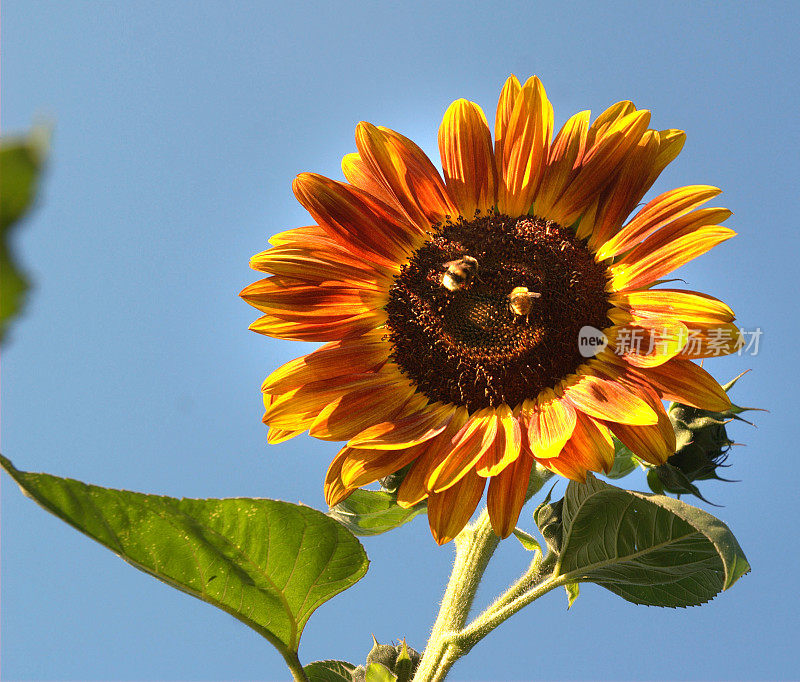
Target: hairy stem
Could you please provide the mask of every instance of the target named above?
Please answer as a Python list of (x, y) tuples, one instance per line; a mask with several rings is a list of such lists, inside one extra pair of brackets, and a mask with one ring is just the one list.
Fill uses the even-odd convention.
[(481, 579), (491, 557), (498, 545), (500, 538), (492, 531), (488, 513), (485, 509), (474, 524), (465, 528), (455, 539), (456, 554), (454, 564), (448, 584), (422, 660), (414, 678), (414, 682), (433, 682), (444, 678), (455, 659), (445, 667), (444, 663), (452, 634), (461, 630), (465, 624)]

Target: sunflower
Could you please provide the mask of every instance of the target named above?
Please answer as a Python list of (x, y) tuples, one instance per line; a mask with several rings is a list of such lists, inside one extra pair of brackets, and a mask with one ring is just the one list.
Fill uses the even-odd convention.
[[(494, 532), (506, 538), (517, 523), (534, 461), (569, 479), (584, 481), (588, 471), (609, 471), (615, 455), (612, 434), (646, 462), (661, 465), (675, 450), (675, 436), (662, 399), (719, 412), (731, 406), (723, 388), (693, 359), (732, 352), (739, 337), (730, 308), (716, 298), (684, 289), (655, 288), (669, 272), (736, 234), (720, 225), (731, 213), (719, 208), (697, 208), (721, 192), (706, 185), (682, 187), (657, 196), (624, 222), (668, 163), (680, 153), (686, 135), (680, 130), (649, 130), (650, 113), (625, 100), (610, 107), (591, 123), (588, 110), (572, 116), (553, 138), (553, 109), (538, 77), (522, 84), (512, 75), (501, 90), (492, 136), (481, 107), (462, 98), (447, 108), (438, 136), (444, 178), (418, 146), (393, 130), (361, 122), (356, 129), (357, 152), (343, 158), (344, 182), (305, 172), (294, 180), (294, 194), (316, 223), (277, 234), (271, 248), (253, 257), (251, 267), (271, 275), (245, 288), (240, 296), (264, 314), (250, 328), (271, 337), (327, 343), (322, 347), (275, 370), (262, 384), (269, 443), (281, 442), (307, 430), (318, 439), (348, 442), (334, 458), (325, 478), (325, 498), (332, 507), (358, 488), (411, 465), (397, 492), (398, 503), (409, 507), (426, 499), (433, 538), (441, 544), (455, 537), (472, 515), (488, 484), (487, 504)], [(596, 354), (587, 354), (578, 339), (588, 328), (608, 343)]]

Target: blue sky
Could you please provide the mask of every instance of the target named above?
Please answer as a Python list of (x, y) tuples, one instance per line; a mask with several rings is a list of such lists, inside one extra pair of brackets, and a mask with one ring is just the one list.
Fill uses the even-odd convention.
[[(739, 236), (679, 271), (689, 287), (716, 295), (732, 305), (743, 328), (763, 330), (759, 355), (716, 359), (706, 365), (721, 381), (752, 368), (733, 393), (735, 401), (770, 409), (756, 415), (758, 429), (737, 424), (729, 477), (742, 482), (703, 487), (748, 554), (754, 572), (705, 607), (673, 611), (631, 605), (591, 584), (568, 613), (564, 594), (552, 593), (500, 627), (452, 672), (457, 680), (796, 679), (797, 595), (792, 580), (797, 564), (796, 449), (797, 398), (795, 277), (798, 269), (798, 71), (795, 44), (800, 15), (794, 3), (468, 3), (50, 2), (7, 0), (3, 3), (2, 124), (4, 132), (24, 130), (37, 120), (53, 121), (56, 129), (39, 205), (15, 241), (16, 252), (35, 285), (3, 351), (2, 450), (21, 469), (44, 471), (112, 487), (189, 497), (265, 496), (323, 507), (321, 479), (338, 446), (303, 436), (281, 446), (266, 446), (258, 386), (268, 371), (312, 346), (268, 339), (246, 331), (256, 313), (236, 296), (255, 276), (246, 265), (272, 233), (311, 222), (291, 194), (291, 179), (304, 170), (341, 178), (340, 157), (354, 149), (353, 130), (359, 119), (389, 126), (414, 139), (436, 159), (436, 129), (449, 102), (462, 96), (481, 104), (491, 119), (501, 85), (509, 73), (541, 76), (560, 123), (573, 113), (627, 99), (653, 111), (653, 127), (686, 129), (688, 143), (652, 191), (701, 182), (719, 186)], [(283, 661), (267, 642), (227, 615), (158, 583), (34, 506), (6, 476), (2, 476), (2, 674), (8, 680), (286, 680)], [(313, 615), (301, 643), (300, 658), (364, 660), (373, 632), (380, 641), (403, 638), (422, 649), (450, 563), (452, 547), (436, 547), (421, 516), (397, 532), (363, 541), (372, 562), (367, 578)], [(478, 598), (487, 600), (522, 571), (527, 556), (514, 539), (504, 542)], [(521, 525), (531, 529), (530, 507), (523, 511)], [(625, 480), (633, 488), (645, 485), (639, 476)]]

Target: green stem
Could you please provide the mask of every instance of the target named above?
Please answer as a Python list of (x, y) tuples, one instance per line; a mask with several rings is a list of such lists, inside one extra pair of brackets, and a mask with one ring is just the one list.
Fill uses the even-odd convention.
[[(453, 664), (471, 648), (474, 644), (465, 649), (461, 644), (460, 636), (465, 625), (479, 585), (488, 564), (501, 539), (492, 530), (487, 510), (484, 510), (475, 523), (465, 528), (455, 539), (456, 554), (454, 564), (438, 615), (413, 682), (440, 682), (444, 680)], [(525, 501), (538, 492), (552, 473), (536, 465), (531, 475)], [(509, 592), (521, 585), (520, 580)], [(497, 601), (490, 609), (496, 606)]]
[(291, 672), (294, 682), (309, 682), (308, 678), (298, 657), (296, 652), (292, 651), (281, 651), (285, 661)]
[(453, 568), (429, 642), (414, 678), (414, 682), (433, 682), (444, 678), (455, 659), (446, 666), (444, 664), (452, 635), (461, 630), (466, 621), (481, 579), (491, 557), (501, 539), (492, 531), (488, 513), (485, 509), (474, 524), (465, 528), (455, 539), (456, 554)]

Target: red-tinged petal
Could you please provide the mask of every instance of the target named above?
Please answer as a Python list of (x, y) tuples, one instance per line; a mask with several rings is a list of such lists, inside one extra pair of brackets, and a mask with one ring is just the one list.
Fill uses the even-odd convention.
[(741, 351), (744, 345), (744, 338), (742, 333), (736, 325), (731, 323), (690, 323), (689, 328), (689, 334), (686, 346), (681, 353), (682, 358), (698, 359), (723, 356)]
[(589, 374), (584, 374), (565, 386), (564, 395), (577, 409), (597, 419), (632, 424), (656, 424), (657, 416), (644, 400), (634, 392), (622, 386), (617, 382)]
[(632, 148), (636, 146), (646, 132), (650, 116), (649, 111), (640, 110), (623, 117), (608, 126), (597, 138), (593, 146), (589, 148), (580, 162), (580, 168), (573, 180), (547, 217), (565, 225), (571, 224), (580, 216), (595, 197), (611, 182), (616, 178), (618, 171), (627, 158)]
[(457, 408), (450, 404), (434, 404), (425, 409), (418, 412), (390, 422), (376, 424), (366, 429), (351, 439), (349, 445), (354, 448), (378, 449), (383, 450), (403, 449), (430, 440), (445, 431), (457, 412)]
[(272, 246), (289, 245), (299, 246), (308, 245), (328, 245), (332, 243), (336, 244), (320, 226), (316, 225), (292, 228), (292, 229), (281, 232), (271, 236), (268, 241)]
[(614, 446), (609, 429), (603, 424), (582, 413), (578, 413), (578, 418), (571, 438), (567, 441), (557, 459), (537, 460), (544, 465), (551, 463), (556, 464), (558, 473), (567, 472), (567, 477), (576, 480), (585, 480), (587, 471), (610, 471), (614, 461)]
[(693, 291), (664, 289), (648, 289), (648, 290), (614, 293), (609, 296), (609, 302), (613, 305), (629, 311), (636, 317), (657, 317), (668, 316), (686, 323), (726, 323), (734, 320), (734, 313), (725, 303), (711, 296)]
[(682, 149), (686, 139), (686, 135), (684, 131), (675, 129), (659, 130), (659, 152), (655, 162), (651, 170), (651, 176), (648, 182), (648, 187), (652, 185), (653, 183), (668, 164), (676, 158)]
[(382, 287), (365, 283), (349, 283), (329, 282), (315, 283), (283, 276), (274, 276), (257, 281), (241, 291), (240, 296), (247, 302), (263, 312), (287, 319), (307, 319), (313, 322), (315, 317), (342, 317), (344, 312), (349, 316), (383, 308), (388, 300), (388, 292)]
[(266, 393), (281, 394), (312, 382), (328, 380), (345, 375), (365, 373), (376, 368), (387, 360), (391, 346), (382, 339), (383, 331), (375, 330), (354, 339), (332, 342), (309, 354), (286, 363), (269, 375), (262, 384), (261, 390)]
[(409, 139), (388, 129), (361, 122), (356, 129), (356, 142), (360, 156), (374, 177), (382, 183), (402, 207), (410, 222), (423, 230), (449, 216), (455, 216), (457, 211), (438, 172), (423, 151)]
[(655, 368), (642, 369), (630, 368), (629, 373), (636, 377), (641, 383), (653, 386), (663, 398), (701, 409), (720, 412), (729, 409), (731, 404), (726, 392), (710, 374), (689, 359), (674, 358), (668, 362)]
[(696, 185), (675, 189), (660, 195), (644, 206), (628, 224), (604, 243), (598, 242), (597, 260), (603, 260), (618, 255), (634, 247), (647, 237), (679, 217), (688, 213), (721, 193), (720, 189), (706, 185)]
[(432, 534), (437, 544), (442, 545), (453, 539), (464, 527), (474, 512), (483, 494), (486, 480), (472, 471), (469, 471), (458, 483), (439, 493), (430, 493), (428, 499), (428, 518)]
[(528, 421), (528, 439), (534, 456), (538, 459), (556, 457), (572, 434), (576, 421), (576, 412), (572, 403), (568, 400), (560, 398), (550, 389), (546, 389), (536, 398), (536, 404), (530, 413)]
[(397, 502), (401, 507), (409, 508), (427, 497), (429, 492), (426, 483), (429, 472), (450, 456), (453, 450), (453, 439), (470, 417), (465, 407), (457, 407), (444, 431), (424, 443), (424, 448), (411, 467), (398, 490)]
[(403, 216), (405, 211), (392, 193), (380, 179), (371, 170), (358, 153), (351, 153), (343, 157), (342, 164), (343, 173), (348, 182), (352, 185), (368, 193), (381, 201)]
[(676, 438), (672, 424), (658, 396), (651, 389), (645, 392), (648, 403), (658, 416), (658, 421), (655, 425), (634, 426), (610, 422), (606, 424), (622, 443), (636, 455), (652, 465), (662, 465), (675, 452), (676, 444)]
[(344, 484), (349, 487), (362, 487), (398, 471), (408, 464), (414, 461), (427, 445), (423, 443), (409, 448), (394, 450), (376, 450), (346, 447), (347, 456), (342, 466), (341, 477)]
[(621, 166), (614, 181), (603, 191), (588, 246), (594, 252), (619, 230), (624, 220), (636, 206), (649, 188), (649, 181), (653, 167), (658, 156), (659, 142), (658, 132), (647, 130), (636, 145), (631, 149), (625, 161)]
[(613, 330), (610, 335), (614, 338), (615, 350), (626, 362), (637, 367), (653, 367), (664, 363), (681, 352), (687, 344), (689, 339), (689, 330), (686, 325), (679, 321), (666, 318), (654, 318), (639, 320)]
[(309, 212), (329, 236), (350, 252), (379, 265), (396, 269), (416, 243), (420, 236), (407, 226), (398, 225), (389, 214), (380, 210), (379, 204), (364, 193), (349, 185), (335, 181), (317, 174), (303, 173), (296, 177), (292, 187), (298, 200)]
[(325, 406), (319, 413), (309, 430), (309, 435), (322, 440), (348, 440), (373, 424), (387, 422), (398, 416), (406, 403), (415, 393), (415, 388), (392, 364), (386, 364), (377, 373), (385, 378), (385, 383), (375, 386), (370, 386), (347, 392)]
[(267, 442), (272, 445), (281, 443), (287, 441), (304, 432), (301, 430), (286, 430), (284, 429), (268, 428)]
[(534, 207), (532, 212), (536, 215), (546, 216), (550, 214), (555, 203), (563, 194), (578, 171), (579, 163), (585, 152), (589, 123), (590, 111), (583, 111), (571, 117), (564, 125), (557, 135), (550, 149), (545, 173), (534, 202)]
[(494, 408), (485, 408), (475, 413), (453, 439), (453, 445), (450, 455), (438, 465), (430, 470), (426, 484), (429, 491), (440, 492), (455, 484), (469, 472), (474, 469), (476, 464), (489, 449), (493, 447), (498, 431), (502, 431), (500, 423), (501, 419)]
[(479, 475), (485, 477), (496, 476), (516, 460), (519, 456), (522, 444), (522, 435), (519, 420), (505, 404), (497, 408), (499, 419), (499, 426), (493, 446), (486, 451), (476, 465), (476, 470)]
[(348, 253), (338, 246), (302, 246), (284, 244), (254, 255), (250, 261), (251, 268), (262, 272), (315, 282), (367, 283), (388, 288), (393, 276), (393, 270), (373, 267), (367, 262)]
[(477, 104), (461, 99), (452, 103), (445, 113), (438, 136), (441, 159), (447, 186), (460, 214), (468, 220), (473, 219), (477, 210), (486, 214), (496, 203), (494, 158), (491, 135), (484, 113)]
[(648, 240), (609, 268), (611, 275), (610, 286), (611, 290), (636, 289), (646, 286), (725, 241), (736, 235), (735, 231), (719, 226), (698, 228), (689, 234), (685, 234), (658, 248), (648, 243), (653, 240)]
[(525, 502), (530, 475), (534, 460), (530, 453), (521, 452), (518, 458), (501, 472), (490, 480), (487, 495), (487, 507), (493, 530), (500, 538), (506, 538), (512, 533), (517, 523), (522, 508)]
[(324, 494), (326, 502), (329, 507), (333, 507), (341, 502), (349, 496), (356, 488), (351, 488), (345, 487), (341, 479), (341, 473), (342, 465), (347, 455), (345, 448), (335, 456), (328, 469), (325, 480), (324, 487)]
[(496, 157), (498, 184), (498, 210), (502, 213), (514, 216), (526, 215), (532, 206), (535, 194), (545, 170), (553, 126), (553, 110), (542, 85), (537, 77), (532, 77), (524, 85), (517, 96), (502, 138), (502, 146), (496, 147)]
[(321, 411), (330, 403), (347, 394), (380, 389), (394, 384), (396, 377), (390, 372), (381, 371), (347, 375), (321, 381), (308, 383), (299, 388), (279, 396), (264, 394), (265, 407), (264, 422), (277, 428), (292, 430), (303, 430), (308, 429)]
[(501, 156), (510, 118), (521, 89), (520, 81), (512, 74), (506, 81), (501, 91), (496, 111), (495, 126), (495, 157)]
[(358, 336), (381, 325), (385, 320), (385, 312), (382, 316), (379, 311), (371, 311), (357, 315), (334, 318), (322, 318), (309, 322), (281, 318), (274, 315), (263, 315), (248, 327), (252, 331), (277, 338), (302, 341), (329, 342)]

